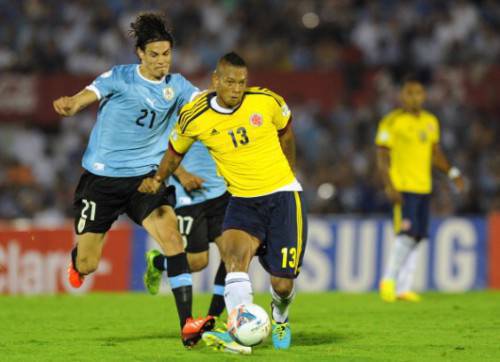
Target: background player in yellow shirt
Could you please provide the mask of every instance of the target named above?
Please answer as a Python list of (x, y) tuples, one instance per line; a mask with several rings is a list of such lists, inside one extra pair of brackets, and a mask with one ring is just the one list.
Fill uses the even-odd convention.
[[(407, 77), (403, 83), (401, 94), (402, 108), (392, 111), (381, 120), (376, 136), (377, 154), (377, 164), (383, 180), (386, 195), (394, 205), (394, 227), (397, 235), (391, 250), (385, 272), (380, 283), (380, 294), (383, 301), (392, 302), (398, 298), (410, 301), (419, 301), (419, 296), (410, 289), (416, 261), (416, 247), (421, 240), (427, 238), (429, 218), (430, 196), (432, 189), (432, 166), (447, 174), (459, 191), (463, 191), (464, 183), (459, 170), (451, 166), (440, 148), (439, 122), (435, 116), (422, 108), (426, 95), (423, 85), (418, 79)], [(406, 285), (397, 285), (398, 280)]]
[[(212, 78), (214, 91), (183, 107), (177, 125), (170, 137), (170, 147), (163, 159), (155, 176), (144, 180), (138, 190), (153, 193), (159, 189), (165, 179), (172, 174), (191, 145), (197, 140), (201, 141), (208, 149), (217, 166), (218, 171), (225, 179), (231, 196), (224, 219), (222, 240), (220, 244), (222, 257), (228, 272), (225, 282), (225, 301), (229, 314), (237, 305), (252, 303), (252, 286), (247, 272), (251, 259), (257, 254), (262, 265), (271, 275), (272, 312), (273, 326), (272, 337), (275, 348), (286, 349), (290, 346), (291, 332), (288, 320), (288, 308), (294, 296), (294, 280), (299, 274), (306, 244), (307, 226), (306, 212), (302, 203), (302, 188), (292, 171), (295, 160), (295, 145), (291, 122), (291, 113), (282, 97), (266, 89), (255, 87), (247, 88), (247, 68), (243, 59), (233, 52), (221, 57)], [(232, 340), (227, 332), (208, 332), (203, 335), (204, 340), (218, 349), (242, 353), (250, 353), (250, 347), (241, 346)]]

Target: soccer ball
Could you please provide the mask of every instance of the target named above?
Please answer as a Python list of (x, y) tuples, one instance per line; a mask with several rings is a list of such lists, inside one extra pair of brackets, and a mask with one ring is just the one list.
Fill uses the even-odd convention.
[(228, 332), (235, 341), (242, 345), (251, 347), (260, 344), (269, 334), (271, 327), (269, 316), (263, 308), (255, 304), (240, 304), (233, 309), (228, 318)]

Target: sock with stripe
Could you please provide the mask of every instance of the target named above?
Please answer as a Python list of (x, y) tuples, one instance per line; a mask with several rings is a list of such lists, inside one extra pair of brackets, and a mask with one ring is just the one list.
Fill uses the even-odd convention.
[(239, 304), (251, 304), (253, 300), (252, 288), (250, 280), (248, 274), (244, 272), (231, 272), (226, 275), (225, 282), (224, 297), (228, 314)]
[(175, 300), (180, 322), (181, 328), (182, 328), (188, 318), (192, 317), (192, 279), (187, 260), (186, 254), (185, 252), (172, 256), (166, 256), (168, 267), (167, 272), (169, 281)]
[(225, 307), (224, 295), (226, 272), (225, 264), (221, 261), (217, 272), (215, 278), (212, 298), (209, 310), (208, 315), (215, 316), (217, 317), (221, 315)]
[(270, 285), (270, 290), (272, 297), (272, 315), (274, 320), (278, 323), (282, 323), (287, 322), (288, 318), (288, 314), (290, 305), (294, 298), (296, 293), (294, 287), (289, 295), (285, 297), (278, 295), (274, 289)]

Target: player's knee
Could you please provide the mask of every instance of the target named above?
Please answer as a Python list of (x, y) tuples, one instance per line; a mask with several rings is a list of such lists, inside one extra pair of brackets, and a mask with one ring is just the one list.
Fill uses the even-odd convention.
[(164, 233), (161, 234), (162, 238), (158, 241), (164, 250), (167, 250), (169, 255), (177, 254), (184, 252), (184, 245), (183, 240), (181, 235), (176, 228), (169, 227), (164, 229)]
[(252, 256), (250, 249), (244, 246), (235, 244), (237, 245), (231, 245), (231, 247), (225, 248), (223, 253), (222, 258), (226, 266), (227, 272), (239, 271), (243, 271), (247, 269), (250, 260)]
[(190, 269), (193, 272), (197, 272), (203, 270), (208, 264), (208, 252), (205, 252), (201, 253), (195, 253), (197, 254), (189, 253), (187, 255), (188, 261)]
[(176, 217), (173, 211), (171, 206), (165, 205), (164, 205), (157, 208), (156, 211), (159, 217), (167, 217), (175, 223), (176, 223)]
[(278, 295), (282, 297), (286, 297), (290, 295), (293, 290), (294, 283), (293, 279), (279, 278), (272, 278), (271, 280), (271, 284), (273, 289)]
[(83, 257), (78, 256), (77, 259), (77, 268), (80, 273), (85, 275), (89, 274), (93, 272), (97, 269), (99, 263), (99, 259), (96, 257), (91, 257), (81, 256)]

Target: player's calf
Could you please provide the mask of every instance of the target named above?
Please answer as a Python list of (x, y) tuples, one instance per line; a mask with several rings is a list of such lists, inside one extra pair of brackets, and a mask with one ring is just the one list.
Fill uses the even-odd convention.
[(92, 273), (96, 271), (98, 267), (100, 259), (96, 257), (84, 256), (78, 256), (76, 266), (77, 264), (77, 270), (81, 273), (79, 274), (87, 275)]
[(208, 250), (203, 252), (197, 253), (189, 253), (188, 251), (187, 256), (188, 262), (191, 272), (197, 272), (202, 270), (206, 268), (208, 264), (209, 258)]
[(289, 308), (295, 296), (294, 279), (282, 278), (271, 276), (271, 285), (270, 290), (272, 297), (271, 307), (272, 321), (272, 338), (274, 349), (288, 349), (291, 343), (291, 329), (288, 320)]
[(153, 236), (155, 240), (159, 243), (166, 256), (179, 254), (184, 252), (184, 247), (182, 237), (177, 228), (177, 220), (174, 212), (170, 206), (161, 206), (156, 209), (142, 221), (142, 224), (149, 234)]

